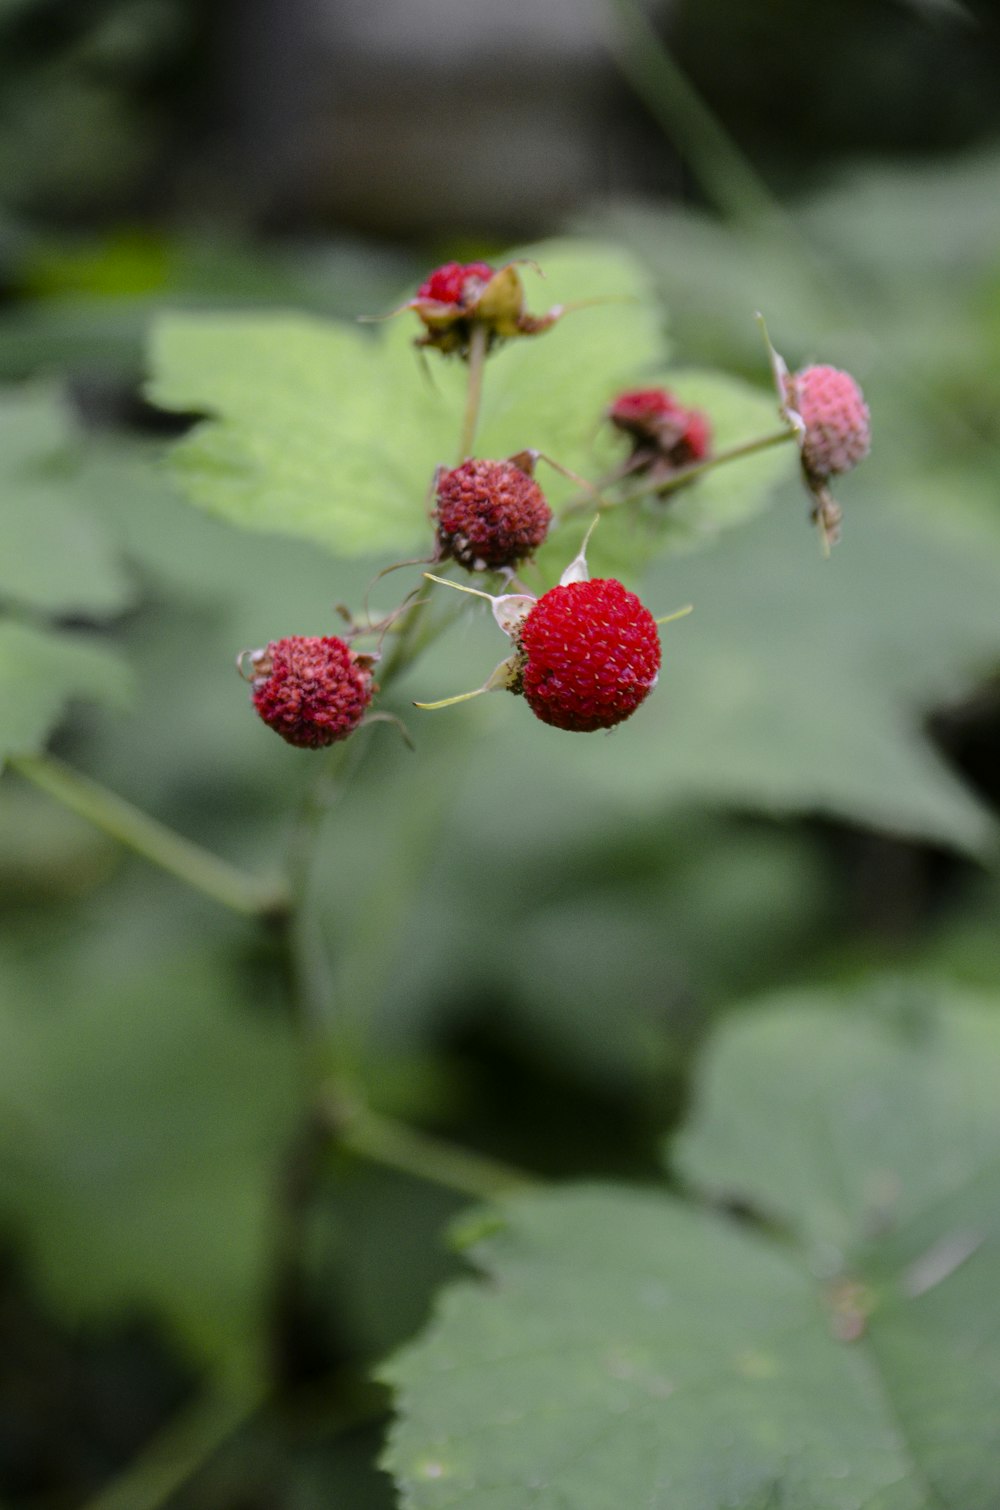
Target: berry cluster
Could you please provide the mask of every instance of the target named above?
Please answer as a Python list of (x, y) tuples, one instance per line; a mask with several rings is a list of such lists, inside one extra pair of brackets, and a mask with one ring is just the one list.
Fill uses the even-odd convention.
[[(512, 651), (478, 692), (506, 690), (522, 697), (539, 721), (562, 730), (585, 732), (610, 729), (633, 715), (656, 685), (662, 659), (657, 620), (616, 578), (590, 579), (583, 550), (556, 585), (536, 598), (524, 590), (494, 595), (449, 581), (445, 584), (490, 600), (497, 622), (510, 639)], [(630, 454), (601, 485), (618, 488), (613, 507), (650, 495), (666, 498), (705, 467), (782, 439), (797, 438), (806, 485), (825, 548), (838, 536), (841, 515), (826, 485), (864, 459), (870, 444), (870, 417), (859, 387), (849, 374), (828, 366), (811, 366), (792, 375), (768, 341), (785, 432), (715, 455), (711, 422), (701, 410), (687, 407), (666, 388), (629, 389), (618, 394), (604, 413), (609, 424), (630, 442)], [(434, 553), (423, 561), (451, 561), (473, 573), (493, 572), (515, 581), (514, 572), (540, 549), (552, 524), (553, 514), (533, 474), (539, 453), (526, 450), (503, 461), (469, 456), (454, 468), (440, 468), (435, 478)], [(253, 704), (262, 720), (292, 745), (316, 749), (344, 740), (362, 723), (375, 691), (371, 669), (378, 656), (358, 654), (341, 638), (290, 636), (248, 655)], [(450, 262), (432, 271), (405, 305), (424, 326), (417, 344), (479, 364), (497, 342), (545, 331), (565, 312), (560, 306), (539, 317), (528, 315), (518, 266)], [(351, 634), (389, 629), (409, 601), (378, 625), (353, 626)], [(443, 706), (478, 694), (468, 693), (421, 707)], [(583, 501), (605, 498), (588, 482)], [(475, 410), (464, 434), (471, 443)], [(480, 371), (468, 391), (478, 396)]]

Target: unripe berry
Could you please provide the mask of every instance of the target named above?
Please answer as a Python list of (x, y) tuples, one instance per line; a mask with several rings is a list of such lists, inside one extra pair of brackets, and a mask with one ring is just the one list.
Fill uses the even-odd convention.
[(519, 661), (518, 676), (510, 690), (522, 692), (535, 715), (543, 722), (565, 730), (588, 732), (610, 728), (631, 716), (656, 684), (661, 661), (661, 648), (655, 619), (638, 598), (615, 579), (592, 579), (554, 587), (538, 599), (525, 618), (518, 636)]
[(348, 737), (361, 721), (375, 690), (367, 657), (359, 657), (338, 637), (290, 636), (268, 644), (266, 649), (249, 654), (253, 705), (263, 721), (289, 743), (297, 747), (322, 748)]
[(859, 386), (849, 374), (830, 366), (812, 366), (786, 378), (789, 409), (798, 414), (805, 428), (801, 443), (803, 467), (809, 479), (819, 483), (850, 470), (868, 454), (870, 443), (870, 415)]
[(477, 335), (488, 352), (497, 342), (520, 336), (539, 334), (549, 329), (565, 311), (560, 305), (539, 316), (533, 316), (525, 309), (525, 292), (517, 265), (512, 261), (497, 269), (483, 262), (465, 264), (450, 262), (432, 271), (420, 285), (415, 295), (400, 308), (415, 311), (425, 328), (415, 345), (468, 359)]
[(544, 541), (552, 516), (539, 485), (513, 461), (467, 460), (456, 468), (441, 473), (438, 479), (436, 517), (440, 557), (451, 557), (470, 570), (496, 570), (516, 566), (534, 552)]
[(450, 262), (434, 270), (417, 290), (416, 299), (452, 305), (462, 308), (478, 299), (485, 285), (493, 276), (494, 270), (490, 265), (480, 262), (465, 264)]

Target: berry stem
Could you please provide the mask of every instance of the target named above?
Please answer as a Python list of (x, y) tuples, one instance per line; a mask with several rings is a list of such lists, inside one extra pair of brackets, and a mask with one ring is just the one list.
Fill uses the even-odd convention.
[(290, 900), (282, 885), (259, 881), (180, 835), (120, 797), (48, 754), (10, 758), (11, 767), (59, 802), (136, 853), (217, 902), (241, 914), (266, 918), (281, 917), (286, 911)]
[(685, 75), (636, 0), (608, 0), (611, 20), (609, 45), (618, 67), (636, 94), (695, 173), (697, 180), (717, 209), (734, 221), (785, 229), (785, 214), (759, 175)]
[[(605, 508), (618, 507), (648, 496), (663, 496), (719, 466), (753, 455), (789, 441), (798, 441), (798, 432), (793, 428), (785, 426), (780, 429), (749, 441), (730, 447), (703, 460), (680, 468), (668, 477), (653, 481), (646, 479), (612, 499), (605, 499)], [(562, 508), (560, 522), (571, 515), (593, 509), (594, 505), (592, 492), (575, 496)]]
[(488, 326), (483, 321), (472, 321), (468, 358), (468, 381), (466, 399), (459, 444), (458, 465), (472, 456), (480, 408), (489, 336)]
[(345, 1105), (335, 1094), (331, 1099), (331, 1110), (340, 1146), (370, 1161), (404, 1172), (478, 1200), (491, 1200), (534, 1186), (532, 1177), (505, 1164), (428, 1134), (375, 1112), (362, 1104)]
[(263, 1402), (263, 1391), (256, 1385), (243, 1383), (236, 1392), (213, 1393), (199, 1400), (155, 1437), (128, 1468), (86, 1503), (84, 1510), (157, 1510), (177, 1493), (256, 1412)]

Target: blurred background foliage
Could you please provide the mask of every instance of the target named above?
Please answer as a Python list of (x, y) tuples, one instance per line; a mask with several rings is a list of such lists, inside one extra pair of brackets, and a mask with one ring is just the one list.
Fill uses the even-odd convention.
[[(185, 423), (150, 406), (140, 387), (150, 324), (162, 312), (274, 307), (347, 318), (389, 309), (434, 261), (569, 229), (619, 243), (636, 257), (661, 304), (678, 366), (724, 368), (770, 395), (752, 311), (761, 307), (786, 358), (843, 364), (861, 380), (874, 415), (874, 455), (841, 489), (847, 530), (831, 564), (821, 561), (790, 473), (770, 509), (704, 552), (674, 555), (651, 570), (643, 595), (663, 612), (691, 598), (696, 618), (667, 630), (663, 683), (642, 719), (596, 749), (535, 726), (505, 698), (419, 721), (419, 756), (380, 736), (325, 834), (310, 907), (335, 959), (336, 989), (367, 1028), (370, 1087), (378, 1107), (543, 1175), (653, 1176), (660, 1138), (685, 1109), (692, 1060), (712, 1020), (765, 989), (860, 983), (888, 974), (996, 986), (1000, 618), (1000, 32), (992, 7), (955, 0), (679, 0), (642, 12), (586, 0), (496, 6), (304, 0), (201, 6), (193, 0), (5, 0), (0, 7), (0, 682), (5, 750), (53, 731), (54, 751), (188, 835), (260, 873), (274, 869), (310, 764), (255, 724), (231, 664), (236, 650), (290, 632), (327, 632), (333, 602), (357, 602), (384, 559), (337, 559), (295, 540), (242, 533), (182, 502), (162, 464), (163, 442)], [(283, 959), (274, 939), (194, 897), (11, 775), (0, 788), (0, 1253), (0, 1501), (18, 1510), (172, 1502), (184, 1507), (387, 1506), (392, 1490), (372, 1466), (387, 1403), (365, 1370), (419, 1327), (439, 1281), (458, 1267), (440, 1237), (460, 1198), (415, 1179), (336, 1156), (309, 1211), (295, 1204), (295, 1134), (303, 1064), (284, 1006)], [(496, 657), (493, 628), (480, 621), (442, 640), (400, 690), (398, 705), (476, 685)], [(274, 1386), (265, 1405), (243, 1385), (263, 1354)]]

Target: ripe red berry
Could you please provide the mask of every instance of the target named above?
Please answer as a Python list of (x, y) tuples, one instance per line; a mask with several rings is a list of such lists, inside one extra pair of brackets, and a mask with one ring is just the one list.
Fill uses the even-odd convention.
[(615, 579), (594, 579), (557, 586), (543, 595), (529, 611), (519, 631), (519, 675), (511, 690), (522, 692), (533, 712), (543, 722), (565, 730), (590, 732), (615, 726), (633, 714), (656, 684), (661, 661), (661, 648), (655, 619), (638, 598)]
[(808, 479), (820, 482), (850, 470), (868, 454), (870, 443), (870, 415), (859, 386), (849, 374), (829, 366), (813, 366), (786, 378), (789, 407), (799, 415), (805, 427), (802, 443), (802, 461)]
[(515, 566), (531, 555), (544, 541), (552, 516), (539, 485), (513, 461), (467, 460), (455, 469), (441, 473), (438, 480), (436, 518), (440, 556), (451, 557), (470, 570), (500, 569)]
[(338, 637), (291, 636), (268, 644), (267, 649), (250, 654), (253, 705), (263, 721), (289, 743), (297, 747), (322, 748), (345, 738), (359, 725), (375, 689), (366, 659), (358, 656)]
[(463, 265), (457, 262), (450, 262), (433, 271), (419, 287), (416, 298), (420, 300), (429, 300), (445, 304), (453, 304), (461, 307), (478, 297), (483, 287), (492, 278), (494, 270), (490, 265), (480, 262)]

